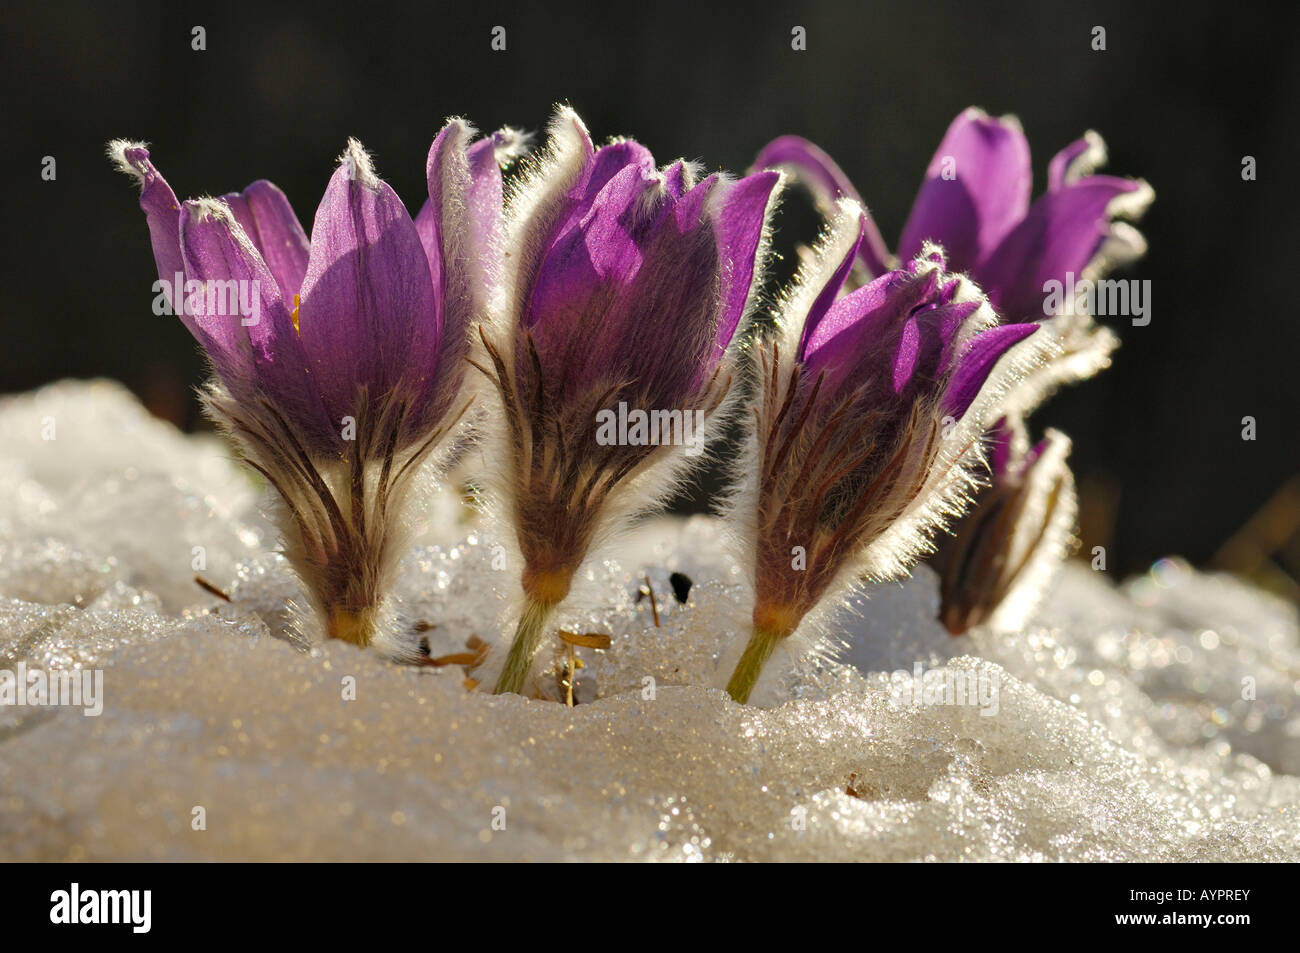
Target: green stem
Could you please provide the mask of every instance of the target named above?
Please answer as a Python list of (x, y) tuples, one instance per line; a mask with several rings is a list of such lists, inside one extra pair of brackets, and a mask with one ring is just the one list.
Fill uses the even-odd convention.
[(519, 620), (515, 636), (504, 667), (495, 687), (494, 694), (511, 693), (521, 694), (535, 654), (540, 646), (545, 630), (545, 624), (556, 603), (539, 602), (529, 599)]
[(727, 685), (727, 691), (735, 701), (742, 704), (747, 703), (751, 693), (764, 667), (778, 644), (787, 633), (774, 629), (756, 627)]

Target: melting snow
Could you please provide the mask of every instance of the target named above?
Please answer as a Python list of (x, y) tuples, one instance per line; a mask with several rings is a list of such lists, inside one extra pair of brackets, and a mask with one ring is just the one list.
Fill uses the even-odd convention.
[[(1232, 580), (1168, 561), (1122, 586), (1073, 563), (1024, 632), (953, 639), (935, 621), (936, 581), (923, 566), (905, 583), (877, 587), (830, 616), (826, 630), (845, 647), (837, 659), (774, 662), (749, 708), (727, 699), (720, 663), (747, 613), (744, 577), (711, 519), (651, 521), (590, 570), (565, 627), (612, 634), (610, 651), (580, 650), (579, 706), (465, 690), (463, 669), (402, 666), (344, 644), (315, 645), (293, 610), (303, 600), (259, 511), (260, 491), (217, 439), (188, 437), (151, 418), (120, 385), (71, 381), (0, 401), (0, 671), (103, 669), (103, 714), (43, 705), (0, 706), (0, 857), (7, 860), (61, 859), (1300, 860), (1300, 645), (1296, 609)], [(491, 534), (444, 496), (430, 511), (417, 547), (404, 561), (395, 601), (401, 625), (428, 638), (432, 655), (463, 651), (470, 636), (496, 641), (515, 578), (496, 569)], [(538, 659), (540, 690), (554, 695), (559, 650)], [(672, 598), (669, 572), (682, 571), (695, 582), (686, 605)], [(234, 598), (227, 604), (194, 585), (195, 568)], [(658, 599), (660, 626), (638, 588), (647, 572)]]

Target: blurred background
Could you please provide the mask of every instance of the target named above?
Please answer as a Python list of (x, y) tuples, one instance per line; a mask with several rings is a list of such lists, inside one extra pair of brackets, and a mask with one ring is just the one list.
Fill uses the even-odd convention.
[[(0, 392), (22, 391), (64, 377), (108, 376), (123, 381), (158, 415), (189, 429), (205, 427), (194, 396), (204, 365), (179, 321), (152, 315), (154, 265), (133, 185), (104, 159), (110, 137), (144, 138), (180, 197), (236, 190), (263, 176), (283, 187), (307, 228), (346, 136), (358, 136), (375, 154), (379, 171), (416, 212), (424, 197), (424, 161), (430, 141), (446, 115), (464, 115), (485, 130), (506, 124), (541, 130), (555, 101), (571, 102), (596, 136), (635, 135), (665, 161), (681, 155), (740, 172), (764, 143), (781, 132), (806, 135), (828, 150), (854, 179), (890, 244), (896, 240), (928, 162), (950, 120), (968, 104), (1019, 116), (1033, 147), (1037, 194), (1052, 154), (1091, 127), (1106, 137), (1112, 173), (1147, 178), (1158, 198), (1141, 225), (1151, 251), (1121, 276), (1151, 280), (1152, 322), (1142, 329), (1108, 318), (1124, 341), (1110, 371), (1051, 400), (1032, 421), (1070, 433), (1081, 492), (1081, 552), (1105, 545), (1111, 572), (1135, 573), (1166, 554), (1236, 569), (1294, 597), (1300, 569), (1300, 444), (1297, 440), (1297, 187), (1300, 6), (1195, 2), (1062, 4), (825, 2), (656, 5), (448, 4), (428, 1), (396, 4), (260, 4), (241, 11), (226, 4), (49, 2), (6, 5), (3, 14), (5, 213)], [(806, 199), (791, 195), (778, 219), (774, 283), (793, 273), (793, 247), (814, 237), (818, 223)], [(704, 505), (708, 483), (678, 502), (683, 509)], [(807, 51), (791, 51), (792, 27), (807, 29)], [(506, 27), (506, 51), (491, 50), (492, 28)], [(58, 161), (55, 181), (40, 178), (45, 155)], [(1092, 50), (1093, 26), (1106, 28), (1106, 51)], [(1257, 180), (1242, 181), (1242, 159), (1257, 161)], [(206, 31), (206, 51), (190, 48), (195, 25)], [(1246, 415), (1258, 422), (1255, 441), (1241, 439)]]

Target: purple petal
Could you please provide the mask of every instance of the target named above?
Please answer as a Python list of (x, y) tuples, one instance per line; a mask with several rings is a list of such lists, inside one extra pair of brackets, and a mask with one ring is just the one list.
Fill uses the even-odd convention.
[[(181, 311), (176, 307), (175, 294), (180, 290), (173, 287), (177, 275), (184, 271), (179, 239), (180, 204), (173, 190), (151, 162), (147, 148), (142, 144), (115, 141), (109, 145), (110, 155), (121, 170), (133, 176), (141, 187), (140, 204), (145, 213), (158, 274), (168, 292), (168, 300), (176, 312)], [(206, 343), (192, 322), (182, 315), (182, 320), (201, 343)]]
[[(441, 130), (431, 146), (426, 167), (429, 198), (415, 219), (417, 232), (429, 258), (433, 287), (441, 300), (452, 297), (445, 285), (447, 279), (464, 286), (465, 278), (448, 278), (444, 273), (445, 263), (469, 253), (477, 257), (486, 240), (497, 241), (501, 216), (501, 180), (491, 136), (467, 147), (474, 130), (462, 120), (453, 118)], [(476, 175), (481, 181), (482, 201), (472, 210), (467, 209)], [(459, 295), (467, 289), (456, 288)]]
[(964, 322), (979, 309), (980, 300), (958, 301), (953, 299), (958, 281), (932, 265), (919, 274), (908, 270), (893, 271), (835, 302), (809, 342), (805, 362), (810, 371), (825, 375), (824, 389), (828, 397), (840, 393), (843, 389), (871, 385), (884, 400), (937, 382), (951, 357), (951, 349)]
[(232, 192), (221, 196), (248, 238), (260, 253), (286, 299), (291, 301), (303, 286), (303, 277), (307, 270), (308, 245), (307, 235), (282, 191), (263, 178), (240, 192)]
[(939, 304), (928, 304), (914, 311), (908, 320), (905, 334), (894, 359), (893, 376), (894, 394), (902, 394), (911, 384), (927, 387), (937, 381), (944, 368), (950, 365), (953, 348), (960, 330), (969, 318), (977, 312), (982, 302), (977, 299)]
[(306, 235), (283, 192), (270, 182), (259, 179), (241, 193), (231, 193), (222, 197), (268, 266), (286, 300), (291, 301), (292, 296), (300, 292), (309, 256), (309, 243)]
[[(859, 289), (839, 299), (832, 299), (831, 305), (801, 348), (801, 359), (812, 368), (841, 363), (843, 352), (849, 352), (848, 356), (856, 356), (858, 349), (858, 330), (888, 316), (886, 309), (892, 295), (908, 280), (904, 274), (896, 271), (885, 274)], [(825, 289), (819, 302), (827, 295)]]
[[(467, 330), (472, 316), (482, 302), (482, 274), (485, 233), (482, 229), (471, 231), (472, 216), (467, 205), (472, 176), (466, 152), (473, 130), (461, 119), (451, 119), (431, 144), (426, 166), (428, 197), (414, 222), (416, 233), (427, 257), (439, 332), (435, 348), (415, 357), (421, 378), (448, 385), (462, 362), (467, 349)], [(500, 228), (500, 206), (498, 202), (494, 222), (487, 228)]]
[[(186, 318), (196, 326), (198, 337), (217, 371), (233, 392), (245, 391), (255, 382), (256, 373), (248, 332), (239, 314), (206, 313), (205, 291), (188, 287), (191, 281), (198, 282), (251, 279), (260, 275), (253, 261), (257, 254), (240, 244), (232, 235), (232, 218), (227, 207), (215, 200), (185, 201), (178, 219), (179, 247), (186, 279), (186, 294), (180, 303)], [(269, 282), (270, 288), (259, 287), (259, 307), (263, 296), (280, 294), (273, 278)]]
[(988, 255), (1024, 215), (1028, 207), (1032, 184), (1029, 144), (1015, 121), (991, 118), (978, 109), (967, 109), (952, 123), (928, 167), (925, 179), (902, 234), (897, 252), (904, 261), (917, 255), (926, 239), (936, 242), (945, 248), (950, 271), (969, 271)]
[(506, 303), (513, 321), (525, 327), (529, 322), (528, 305), (542, 262), (568, 218), (574, 202), (572, 194), (578, 183), (584, 180), (595, 154), (590, 135), (576, 113), (568, 107), (559, 107), (550, 123), (547, 143), (531, 174), (523, 180), (514, 208), (514, 214), (507, 223), (511, 255), (502, 262), (503, 285), (508, 291), (509, 299)]
[[(563, 195), (541, 216), (524, 240), (516, 242), (516, 249), (525, 253), (536, 248), (537, 260), (533, 268), (524, 267), (523, 272), (533, 283), (525, 292), (524, 322), (531, 326), (543, 316), (532, 307), (539, 293), (537, 283), (544, 266), (554, 266), (558, 248), (563, 250), (559, 255), (572, 255), (583, 239), (584, 221), (598, 204), (606, 215), (612, 205), (619, 211), (626, 209), (629, 199), (644, 192), (649, 183), (661, 181), (652, 156), (643, 146), (630, 140), (606, 146), (587, 156)], [(570, 117), (583, 144), (590, 145), (585, 130), (575, 116)], [(558, 134), (552, 134), (551, 150), (558, 148)], [(606, 191), (616, 179), (619, 184), (613, 191)], [(567, 118), (563, 113), (556, 117), (558, 122)]]
[[(591, 153), (572, 176), (555, 208), (538, 203), (550, 225), (525, 230), (543, 239), (536, 268), (524, 260), (518, 270), (524, 297), (518, 326), (531, 332), (550, 392), (565, 400), (617, 382), (630, 397), (670, 408), (690, 399), (726, 352), (748, 304), (771, 197), (780, 179), (776, 173), (762, 174), (731, 183), (713, 176), (695, 185), (693, 168), (681, 161), (657, 170), (652, 154), (638, 143), (622, 140)], [(514, 243), (526, 255), (536, 246), (515, 236)], [(515, 359), (529, 361), (529, 353), (521, 348)]]
[[(806, 361), (832, 337), (853, 311), (844, 309), (833, 323), (823, 328), (824, 320), (831, 311), (851, 271), (861, 246), (865, 215), (859, 215), (857, 235), (853, 241), (845, 246), (842, 256), (810, 307), (803, 328), (796, 360)], [(875, 302), (887, 285), (878, 278), (866, 287), (877, 287), (873, 298), (859, 298), (864, 307), (873, 307), (867, 301)], [(861, 295), (867, 288), (863, 288), (855, 293)]]
[(807, 139), (793, 135), (786, 135), (773, 140), (760, 152), (753, 165), (755, 169), (784, 169), (808, 189), (824, 216), (830, 217), (838, 198), (850, 198), (864, 208), (863, 237), (858, 253), (864, 266), (873, 277), (882, 275), (889, 270), (890, 255), (879, 230), (854, 186), (835, 161), (822, 149)]
[[(432, 285), (429, 261), (407, 210), (393, 190), (374, 175), (368, 156), (357, 142), (352, 139), (316, 213), (311, 240), (310, 258), (301, 295), (299, 327), (304, 348), (332, 421), (356, 414), (358, 390), (365, 387), (372, 401), (384, 396), (404, 382), (424, 398), (438, 385), (430, 374), (436, 365), (440, 334), (440, 316)], [(413, 429), (425, 422), (412, 418)]]
[(1046, 282), (1065, 282), (1067, 274), (1073, 273), (1075, 282), (1081, 279), (1111, 232), (1112, 203), (1124, 196), (1136, 196), (1149, 188), (1142, 182), (1108, 176), (1090, 176), (1038, 198), (1025, 218), (998, 246), (974, 274), (1000, 315), (1011, 321), (1040, 320), (1045, 317)]
[(504, 243), (501, 162), (509, 161), (522, 145), (522, 136), (507, 128), (469, 144), (474, 130), (462, 120), (452, 119), (437, 136), (429, 152), (427, 167), (428, 198), (415, 221), (416, 231), (428, 257), (435, 300), (442, 317), (438, 353), (421, 356), (422, 371), (436, 383), (437, 392), (429, 409), (430, 415), (440, 415), (457, 392), (464, 371), (470, 325), (500, 281)]
[(749, 176), (734, 183), (725, 184), (725, 193), (713, 218), (722, 270), (722, 310), (718, 321), (714, 362), (721, 361), (746, 311), (750, 298), (764, 231), (773, 196), (780, 180), (780, 175), (774, 171)]
[(637, 161), (623, 166), (594, 199), (587, 214), (565, 232), (543, 263), (530, 310), (531, 328), (551, 387), (561, 396), (576, 397), (597, 383), (622, 382), (653, 406), (678, 407), (696, 391), (716, 351), (720, 287), (717, 239), (708, 214), (720, 179), (711, 176), (676, 200), (660, 176)]
[(1048, 172), (1048, 192), (1057, 191), (1092, 173), (1094, 169), (1104, 163), (1106, 155), (1105, 145), (1101, 137), (1090, 130), (1085, 136), (1073, 142), (1058, 152), (1049, 163)]
[(644, 226), (649, 218), (644, 214), (636, 215), (636, 206), (642, 196), (663, 180), (656, 170), (652, 154), (637, 142), (625, 141), (600, 148), (586, 163), (568, 193), (563, 207), (545, 242), (545, 257), (540, 265), (525, 316), (528, 325), (535, 325), (545, 318), (547, 303), (556, 299), (562, 305), (566, 298), (564, 286), (584, 286), (606, 269), (634, 268), (632, 261), (624, 256), (630, 250), (619, 237), (625, 230), (618, 220), (626, 214)]
[[(565, 223), (542, 262), (525, 316), (528, 324), (541, 332), (553, 321), (564, 329), (576, 319), (575, 310), (599, 309), (592, 297), (604, 297), (609, 290), (631, 280), (643, 261), (642, 245), (649, 237), (660, 209), (647, 197), (662, 183), (652, 162), (626, 161), (616, 167), (606, 154), (600, 174), (589, 176)], [(590, 199), (584, 192), (599, 180), (604, 184)]]
[(497, 253), (484, 259), (483, 266), (487, 279), (495, 282), (499, 277), (499, 263), (495, 260), (503, 243), (503, 194), (502, 165), (512, 159), (522, 147), (520, 135), (511, 129), (502, 129), (470, 145), (467, 155), (470, 175), (470, 182), (466, 201), (469, 217), (469, 225), (475, 248)]
[[(584, 167), (583, 172), (570, 190), (571, 207), (568, 224), (572, 225), (587, 214), (612, 180), (629, 168), (638, 168), (648, 177), (658, 178), (653, 157), (649, 150), (635, 141), (627, 140), (608, 145), (598, 149)], [(606, 195), (602, 200), (609, 201)]]
[(1011, 324), (998, 326), (982, 332), (969, 341), (962, 352), (943, 396), (943, 404), (945, 411), (958, 418), (962, 417), (973, 403), (1001, 357), (1012, 347), (1038, 330), (1039, 326), (1035, 324)]
[(307, 368), (305, 356), (274, 275), (226, 205), (212, 199), (186, 202), (180, 217), (179, 236), (187, 280), (207, 283), (223, 293), (197, 303), (200, 313), (193, 318), (210, 341), (208, 352), (218, 373), (236, 399), (251, 400), (262, 394), (269, 398), (308, 444), (318, 448), (334, 446), (333, 431)]
[(726, 350), (720, 347), (719, 301), (723, 299), (726, 262), (722, 259), (717, 224), (710, 219), (725, 185), (718, 176), (709, 176), (676, 201), (665, 195), (665, 210), (644, 234), (641, 259), (634, 278), (624, 286), (610, 315), (618, 317), (602, 329), (617, 339), (603, 344), (614, 357), (614, 372), (636, 382), (638, 389), (659, 407), (679, 406), (702, 386)]
[(695, 171), (691, 164), (683, 160), (678, 160), (667, 167), (663, 172), (665, 185), (673, 199), (679, 199), (696, 184)]

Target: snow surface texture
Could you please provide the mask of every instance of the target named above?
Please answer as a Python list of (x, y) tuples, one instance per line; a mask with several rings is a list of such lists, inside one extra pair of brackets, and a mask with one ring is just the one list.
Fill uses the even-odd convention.
[[(402, 666), (341, 643), (306, 648), (291, 634), (289, 604), (302, 598), (260, 513), (261, 493), (217, 439), (186, 437), (149, 415), (116, 383), (71, 381), (0, 401), (0, 668), (102, 668), (105, 706), (98, 718), (71, 707), (0, 707), (0, 860), (77, 859), (1227, 860), (1300, 860), (1300, 650), (1295, 609), (1225, 577), (1202, 575), (1173, 560), (1120, 587), (1079, 564), (1066, 570), (1031, 626), (1017, 635), (950, 638), (934, 620), (937, 587), (929, 570), (856, 599), (832, 623), (847, 647), (840, 662), (774, 662), (751, 707), (734, 705), (719, 688), (718, 661), (748, 608), (742, 571), (722, 549), (720, 528), (710, 519), (650, 522), (587, 574), (590, 614), (570, 617), (571, 628), (612, 633), (611, 651), (585, 650), (578, 706), (465, 690), (463, 669)], [(397, 606), (405, 625), (427, 629), (432, 655), (464, 650), (469, 635), (493, 640), (516, 577), (493, 569), (493, 543), (445, 496), (403, 566)], [(996, 705), (917, 703), (907, 697), (915, 663), (943, 678), (958, 673), (996, 691)], [(204, 577), (232, 594), (233, 605), (210, 596), (193, 583), (194, 546), (204, 547)], [(667, 579), (677, 569), (695, 580), (687, 605), (677, 605)], [(636, 586), (647, 571), (658, 597), (660, 628)], [(192, 829), (199, 806), (207, 829)]]

